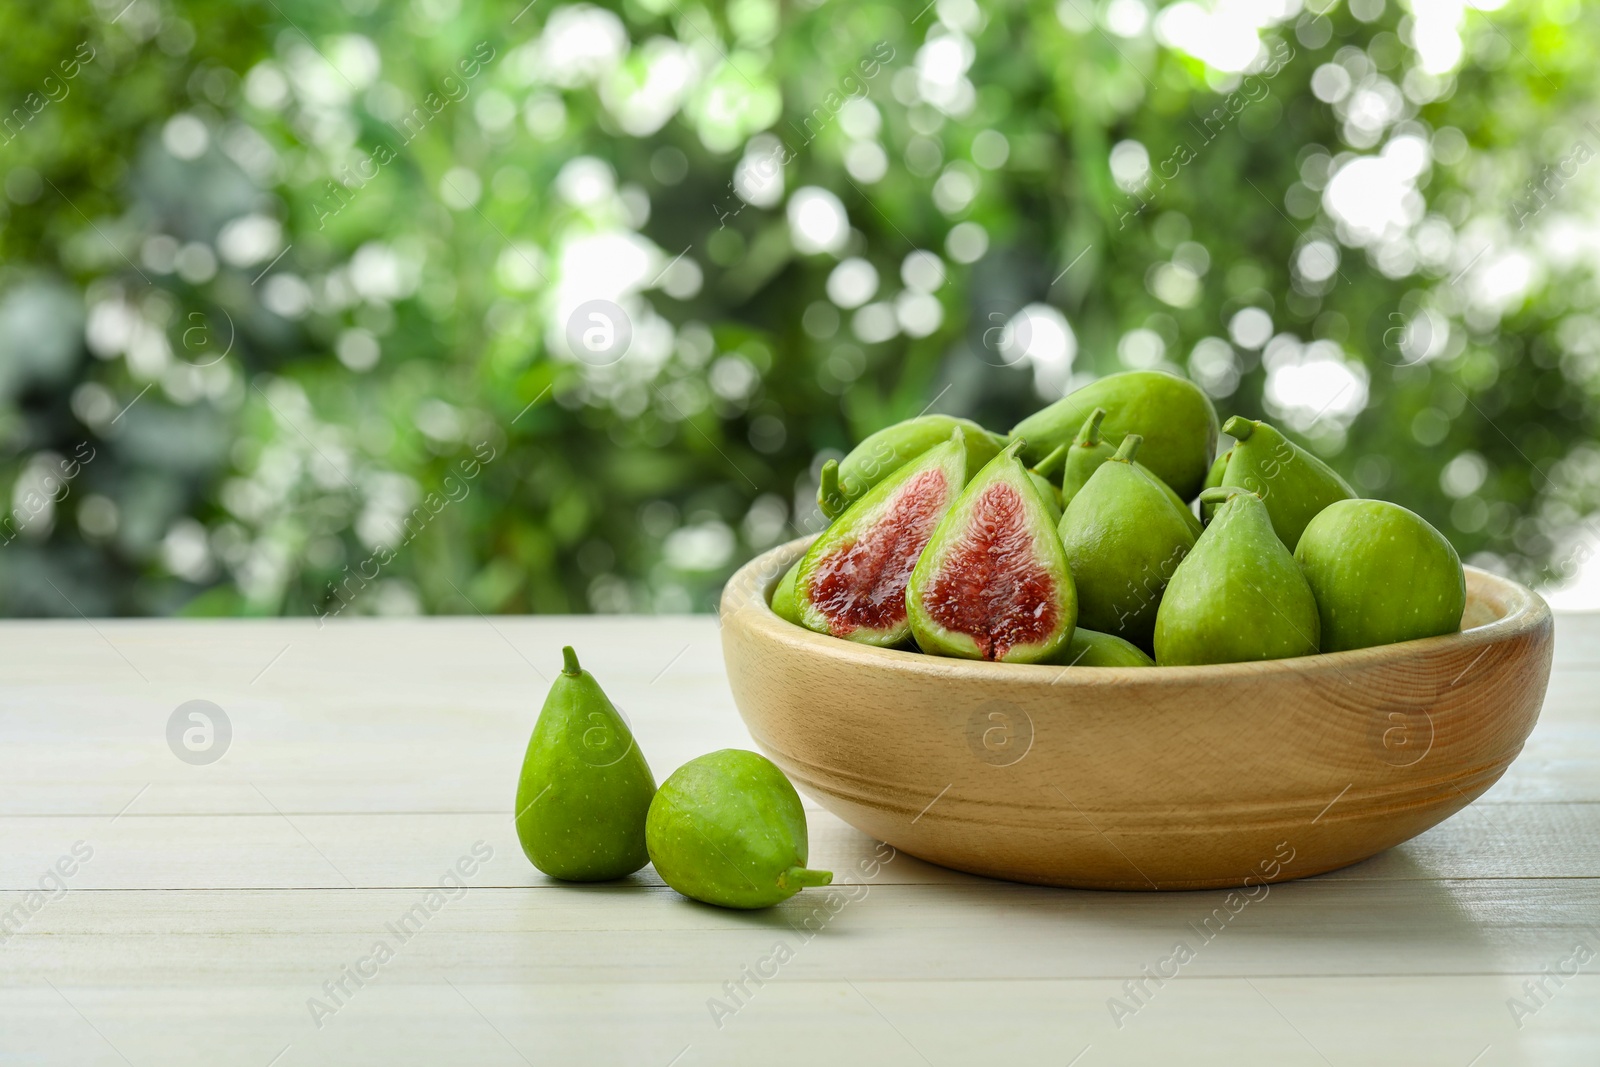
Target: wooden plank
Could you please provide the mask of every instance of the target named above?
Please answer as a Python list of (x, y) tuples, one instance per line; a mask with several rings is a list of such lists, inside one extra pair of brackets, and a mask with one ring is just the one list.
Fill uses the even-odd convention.
[(463, 978), (429, 986), (371, 985), (317, 1031), (293, 989), (270, 987), (235, 991), (188, 987), (127, 997), (93, 989), (63, 990), (71, 1005), (50, 989), (0, 994), (0, 1024), (22, 1062), (210, 1064), (278, 1062), (275, 1067), (382, 1062), (507, 1064), (574, 1062), (696, 1065), (786, 1062), (780, 1050), (801, 1050), (807, 1062), (923, 1065), (989, 1062), (1057, 1067), (1080, 1055), (1082, 1066), (1172, 1062), (1173, 1049), (1183, 1049), (1181, 1063), (1202, 1065), (1355, 1063), (1455, 1067), (1519, 1063), (1592, 1065), (1584, 1045), (1596, 1041), (1596, 982), (1586, 977), (1570, 984), (1519, 1032), (1512, 1028), (1502, 1002), (1513, 993), (1500, 978), (1472, 977), (1443, 979), (1273, 979), (1254, 982), (1189, 978), (1171, 984), (1119, 1031), (1109, 1021), (1102, 982), (947, 983), (819, 982), (783, 979), (767, 984), (718, 1030), (704, 1004), (716, 990), (663, 984), (488, 986)]
[[(96, 622), (113, 646), (101, 642), (86, 624), (54, 623), (32, 628), (0, 623), (0, 717), (8, 744), (0, 747), (0, 813), (115, 813), (143, 789), (139, 811), (264, 811), (262, 792), (283, 811), (484, 811), (506, 806), (547, 684), (530, 664), (553, 676), (562, 641), (576, 641), (620, 708), (630, 715), (658, 774), (723, 744), (751, 745), (727, 692), (713, 619), (681, 620), (682, 641), (654, 622), (589, 620), (439, 620), (316, 626), (291, 620), (228, 624)], [(208, 699), (222, 707), (232, 723), (232, 744), (220, 762), (198, 768), (179, 761), (168, 748), (165, 728), (175, 708), (189, 699)], [(117, 655), (124, 651), (148, 683)]]
[[(482, 840), (498, 858), (491, 880), (476, 882), (503, 888), (560, 886), (542, 875), (522, 855), (507, 813), (126, 815), (115, 821), (67, 817), (0, 817), (0, 890), (29, 890), (64, 856), (73, 867), (70, 889), (284, 889), (425, 887)], [(1422, 836), (1371, 860), (1322, 877), (1350, 881), (1600, 877), (1600, 804), (1475, 804)], [(902, 856), (890, 864), (873, 863), (891, 852), (822, 810), (810, 813), (812, 865), (834, 870), (840, 883), (876, 882), (895, 885), (998, 884)], [(70, 863), (73, 845), (93, 851), (87, 862)], [(642, 884), (662, 885), (648, 867), (637, 878)], [(1115, 840), (1116, 827), (1102, 827)]]
[(915, 1067), (987, 1063), (1035, 1067), (1147, 1067), (1158, 1062), (1213, 1067), (1271, 1063), (1292, 1067), (1327, 1067), (1327, 1063), (1409, 1067), (1592, 1066), (1600, 1035), (1600, 981), (1589, 974), (1567, 982), (1518, 1030), (1506, 1005), (1521, 983), (1501, 976), (1223, 979), (1186, 975), (1161, 987), (1118, 1029), (1106, 1001), (1126, 997), (1119, 983), (1100, 979), (979, 982), (796, 978), (785, 968), (716, 1024), (707, 1001), (731, 1002), (718, 983), (486, 984), (466, 970), (427, 984), (395, 983), (387, 971), (315, 1027), (304, 1003), (311, 994), (301, 986), (210, 987), (193, 983), (133, 992), (73, 986), (0, 989), (0, 1024), (8, 1055), (18, 1062), (203, 1067), (224, 1064), (345, 1067), (355, 1063), (461, 1063), (513, 1067), (534, 1063), (619, 1063), (682, 1067), (807, 1062)]
[[(1181, 940), (1198, 956), (1193, 973), (1214, 976), (1528, 974), (1564, 956), (1576, 938), (1600, 952), (1600, 879), (1500, 880), (1369, 882), (1313, 880), (1273, 887), (1253, 903), (1218, 892), (1133, 894), (1057, 890), (993, 883), (916, 886), (874, 885), (807, 892), (763, 913), (732, 913), (697, 904), (648, 884), (576, 888), (556, 892), (472, 887), (429, 903), (424, 890), (71, 891), (26, 918), (4, 944), (7, 965), (0, 986), (59, 984), (120, 986), (302, 984), (316, 987), (384, 942), (407, 966), (396, 969), (396, 982), (465, 973), (484, 983), (691, 981), (719, 983), (785, 940), (797, 953), (785, 972), (818, 979), (844, 974), (859, 980), (1101, 978), (1121, 980), (1171, 953)], [(0, 894), (0, 913), (23, 903), (23, 894)]]

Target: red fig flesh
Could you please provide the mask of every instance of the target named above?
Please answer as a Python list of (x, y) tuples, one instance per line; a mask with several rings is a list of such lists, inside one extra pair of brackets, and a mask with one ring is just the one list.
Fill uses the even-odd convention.
[(910, 634), (904, 594), (916, 561), (965, 482), (965, 449), (959, 440), (935, 447), (891, 475), (853, 504), (815, 541), (801, 562), (796, 584), (796, 599), (802, 623), (812, 630), (851, 640), (885, 646), (902, 643)]
[(1076, 621), (1076, 596), (1067, 562), (1046, 506), (1011, 447), (984, 468), (944, 518), (919, 561), (908, 588), (907, 602), (914, 634), (923, 650), (932, 654), (1017, 662), (1036, 662), (1056, 652), (1070, 637)]

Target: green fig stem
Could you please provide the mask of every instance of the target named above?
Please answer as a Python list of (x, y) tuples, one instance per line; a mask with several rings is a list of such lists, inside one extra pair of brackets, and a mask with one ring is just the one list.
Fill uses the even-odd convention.
[(1035, 473), (1048, 479), (1060, 468), (1064, 468), (1069, 446), (1061, 444), (1042, 460), (1032, 468)]
[(1019, 452), (1025, 447), (1026, 443), (1025, 439), (1019, 437), (1012, 440), (1002, 451), (1000, 455), (1009, 458), (1016, 458)]
[(1096, 407), (1083, 425), (1075, 442), (1078, 446), (1093, 447), (1099, 443), (1101, 426), (1103, 421), (1107, 414), (1106, 409)]
[(839, 484), (838, 473), (838, 461), (830, 459), (826, 461), (821, 471), (818, 494), (818, 501), (823, 510), (831, 517), (835, 516), (842, 507), (843, 499)]
[(826, 886), (832, 883), (834, 875), (831, 871), (815, 870), (796, 866), (788, 869), (779, 876), (779, 887), (786, 889), (792, 888), (796, 889)]
[(1238, 441), (1246, 440), (1253, 434), (1257, 424), (1253, 421), (1241, 416), (1236, 415), (1229, 418), (1222, 428), (1224, 432)]
[(580, 676), (583, 672), (573, 646), (564, 646), (562, 650), (564, 663), (562, 673), (574, 677)]
[(1140, 448), (1143, 439), (1141, 435), (1131, 433), (1125, 436), (1113, 458), (1125, 462), (1132, 462)]
[(1238, 496), (1257, 496), (1259, 500), (1259, 495), (1245, 488), (1236, 486), (1219, 486), (1205, 489), (1200, 493), (1198, 499), (1203, 503), (1222, 504)]

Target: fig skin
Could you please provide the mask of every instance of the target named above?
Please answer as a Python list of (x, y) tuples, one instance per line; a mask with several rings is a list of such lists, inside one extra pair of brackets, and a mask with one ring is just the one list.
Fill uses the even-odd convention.
[(1062, 514), (1060, 490), (1047, 477), (1031, 469), (1027, 472), (1053, 523), (1058, 523)]
[(1102, 437), (1101, 430), (1107, 409), (1097, 407), (1086, 419), (1077, 436), (1065, 449), (1062, 476), (1061, 495), (1064, 509), (1080, 491), (1100, 465), (1115, 455), (1116, 447)]
[(1376, 500), (1345, 500), (1330, 505), (1309, 522), (1294, 551), (1318, 604), (1321, 628), (1320, 648), (1323, 653), (1362, 648), (1458, 632), (1465, 606), (1465, 578), (1457, 552), (1443, 534), (1413, 512), (1391, 502)]
[[(1202, 491), (1222, 486), (1227, 465), (1233, 455), (1231, 445), (1228, 450), (1219, 453), (1208, 474)], [(1215, 504), (1201, 504), (1199, 509), (1201, 518), (1203, 524), (1209, 524), (1215, 509)]]
[(1128, 435), (1113, 458), (1103, 463), (1065, 510), (1058, 530), (1079, 597), (1079, 623), (1089, 628), (1118, 636), (1146, 649), (1150, 648), (1159, 602), (1169, 581), (1200, 535), (1197, 521), (1187, 507), (1173, 500), (1156, 479), (1131, 461), (1143, 451), (1140, 435)]
[(1072, 638), (1049, 662), (1063, 666), (1082, 667), (1155, 667), (1155, 661), (1137, 646), (1117, 636), (1080, 627), (1075, 628)]
[(1145, 440), (1141, 461), (1185, 501), (1193, 498), (1200, 490), (1213, 457), (1218, 434), (1218, 418), (1210, 399), (1201, 389), (1185, 379), (1159, 371), (1128, 371), (1097, 379), (1016, 424), (1009, 437), (1026, 441), (1023, 458), (1034, 463), (1062, 444), (1070, 443), (1097, 406), (1108, 411), (1100, 430), (1106, 442), (1116, 448), (1128, 433), (1139, 433)]
[(1064, 497), (1058, 482), (1058, 475), (1065, 473), (1064, 468), (1069, 446), (1060, 446), (1038, 463), (1028, 469), (1029, 474), (1055, 521), (1059, 522), (1061, 511), (1064, 506)]
[(1226, 487), (1239, 487), (1263, 498), (1273, 527), (1283, 543), (1292, 553), (1306, 525), (1327, 506), (1339, 500), (1354, 498), (1357, 494), (1341, 476), (1319, 458), (1295, 444), (1270, 424), (1234, 416), (1225, 425), (1225, 431), (1236, 439), (1221, 484)]
[(694, 900), (732, 909), (756, 909), (778, 904), (806, 887), (830, 885), (833, 873), (805, 868), (809, 842), (803, 806), (793, 786), (774, 763), (754, 752), (726, 748), (689, 761), (667, 778), (650, 807), (646, 828), (649, 855), (658, 874), (676, 891)]
[(796, 597), (796, 585), (801, 561), (797, 560), (788, 570), (775, 588), (770, 603), (772, 610), (781, 618), (796, 625), (803, 625)]
[(1208, 472), (1204, 484), (1203, 489), (1219, 487), (1223, 484), (1223, 480), (1228, 463), (1231, 459), (1233, 453), (1231, 445), (1228, 450), (1219, 453)]
[[(1096, 408), (1085, 423), (1074, 442), (1063, 451), (1064, 456), (1061, 491), (1062, 511), (1081, 490), (1099, 467), (1116, 455), (1118, 450), (1100, 437), (1100, 427), (1106, 413), (1104, 408)], [(1133, 465), (1148, 476), (1167, 496), (1178, 510), (1191, 517), (1194, 534), (1198, 536), (1201, 527), (1188, 505), (1168, 484), (1142, 463), (1134, 459)]]
[(1319, 609), (1299, 564), (1283, 545), (1274, 531), (1264, 503), (1258, 496), (1238, 488), (1224, 487), (1204, 491), (1201, 502), (1218, 504), (1214, 518), (1170, 579), (1157, 614), (1154, 641), (1155, 659), (1160, 666), (1242, 662), (1312, 655), (1318, 650)]
[(520, 845), (533, 865), (551, 877), (567, 881), (587, 882), (619, 879), (638, 870), (649, 861), (645, 840), (645, 819), (656, 791), (654, 777), (628, 726), (591, 674), (582, 669), (571, 646), (564, 648), (564, 668), (552, 684), (528, 744), (519, 780), (514, 818)]

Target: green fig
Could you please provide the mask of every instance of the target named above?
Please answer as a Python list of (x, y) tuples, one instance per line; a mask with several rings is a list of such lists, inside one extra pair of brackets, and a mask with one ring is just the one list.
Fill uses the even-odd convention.
[(1066, 453), (1066, 446), (1062, 446), (1053, 451), (1050, 455), (1028, 470), (1029, 475), (1054, 518), (1058, 523), (1063, 504), (1061, 492), (1056, 483), (1055, 476), (1056, 472), (1061, 469)]
[(1227, 450), (1219, 453), (1208, 472), (1204, 484), (1203, 489), (1219, 487), (1223, 484), (1223, 479), (1227, 465), (1232, 455), (1232, 447)]
[(1438, 530), (1414, 513), (1398, 505), (1381, 500), (1348, 500), (1332, 503), (1307, 524), (1295, 551), (1320, 610), (1322, 652), (1333, 652), (1447, 634), (1459, 630), (1465, 605), (1464, 573), (1456, 550)]
[(1098, 468), (1116, 453), (1116, 447), (1101, 437), (1101, 428), (1107, 412), (1105, 408), (1095, 408), (1085, 421), (1073, 442), (1068, 446), (1063, 468), (1061, 492), (1064, 507), (1068, 505)]
[(1049, 454), (1056, 446), (1071, 441), (1096, 407), (1107, 409), (1100, 433), (1113, 448), (1129, 433), (1139, 433), (1145, 440), (1142, 462), (1185, 501), (1198, 493), (1211, 461), (1218, 433), (1216, 412), (1206, 394), (1187, 380), (1158, 371), (1131, 371), (1104, 377), (1079, 389), (1020, 422), (1012, 429), (1010, 437), (1027, 441), (1024, 457), (1033, 460)]
[[(1232, 447), (1220, 453), (1207, 474), (1204, 489), (1220, 487), (1223, 483), (1226, 467), (1232, 455)], [(1216, 505), (1212, 504), (1203, 504), (1201, 508), (1201, 517), (1205, 523), (1209, 523)]]
[(1125, 639), (1079, 626), (1075, 628), (1071, 639), (1050, 662), (1066, 666), (1101, 667), (1132, 667), (1155, 666), (1154, 660), (1142, 650)]
[(976, 470), (995, 456), (1004, 444), (1003, 439), (970, 420), (945, 415), (933, 414), (908, 419), (875, 432), (864, 439), (841, 461), (828, 461), (822, 469), (818, 494), (819, 507), (828, 518), (835, 518), (876, 484), (906, 463), (933, 447), (950, 440), (953, 433), (959, 432), (966, 446), (968, 470)]
[(805, 888), (831, 884), (833, 873), (805, 868), (809, 848), (804, 810), (794, 787), (774, 764), (762, 756), (745, 750), (725, 749), (693, 759), (666, 778), (649, 809), (646, 832), (650, 860), (663, 880), (676, 891), (695, 900), (728, 908), (753, 909), (775, 905)]
[(1079, 623), (1092, 629), (1112, 634), (1148, 649), (1163, 589), (1199, 536), (1198, 523), (1186, 506), (1174, 501), (1158, 479), (1132, 462), (1143, 446), (1141, 435), (1128, 434), (1113, 457), (1099, 467), (1065, 509), (1059, 530), (1079, 599)]
[(1242, 488), (1263, 498), (1273, 526), (1283, 544), (1292, 552), (1307, 524), (1316, 514), (1335, 501), (1356, 497), (1354, 490), (1329, 465), (1294, 443), (1269, 424), (1233, 416), (1223, 429), (1236, 439), (1221, 485)]
[[(1100, 429), (1106, 410), (1098, 407), (1085, 422), (1073, 444), (1069, 446), (1064, 466), (1061, 494), (1063, 509), (1102, 464), (1116, 454), (1116, 449), (1100, 437)], [(1188, 505), (1167, 483), (1140, 462), (1134, 460), (1134, 466), (1148, 475), (1166, 494), (1178, 509), (1193, 518)], [(1200, 527), (1196, 518), (1192, 524), (1197, 537)]]
[(1219, 504), (1212, 521), (1173, 575), (1159, 607), (1154, 636), (1155, 659), (1162, 666), (1253, 661), (1310, 655), (1317, 651), (1319, 630), (1318, 606), (1300, 566), (1275, 534), (1265, 503), (1257, 495), (1233, 486), (1204, 490), (1201, 500)]
[(901, 466), (859, 498), (814, 541), (799, 564), (795, 587), (795, 604), (801, 624), (815, 631), (871, 645), (892, 646), (903, 643), (911, 633), (907, 615), (905, 589), (919, 557), (938, 525), (956, 499), (966, 479), (966, 446), (959, 429), (945, 442)]
[(1049, 479), (1029, 469), (1028, 474), (1045, 506), (1053, 524), (1058, 522), (1061, 514), (1060, 495), (1059, 491)]
[(655, 781), (628, 725), (590, 673), (582, 669), (571, 646), (563, 648), (564, 665), (549, 691), (527, 747), (516, 795), (515, 825), (524, 853), (539, 870), (557, 879), (586, 882), (617, 879), (637, 871), (649, 861), (645, 839), (645, 819), (656, 791)]
[(771, 600), (771, 608), (779, 617), (797, 625), (803, 625), (796, 598), (796, 585), (801, 561), (797, 560), (788, 570), (775, 588)]
[(1071, 576), (1045, 502), (1017, 456), (1023, 442), (1013, 442), (973, 478), (941, 521), (918, 560), (906, 590), (906, 611), (919, 648), (929, 654), (1013, 662), (1038, 662), (1055, 654), (1069, 639), (1076, 621), (1077, 602)]

